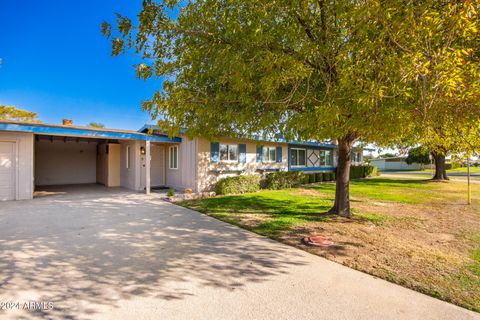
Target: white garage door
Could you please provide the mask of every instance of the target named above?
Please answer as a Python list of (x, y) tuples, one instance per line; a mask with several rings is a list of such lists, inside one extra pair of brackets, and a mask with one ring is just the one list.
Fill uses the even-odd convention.
[(15, 200), (15, 142), (0, 142), (0, 200)]

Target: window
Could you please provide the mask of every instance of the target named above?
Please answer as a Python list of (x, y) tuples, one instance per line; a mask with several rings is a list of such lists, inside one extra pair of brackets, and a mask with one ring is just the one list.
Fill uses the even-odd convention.
[(169, 149), (169, 169), (178, 169), (178, 146), (171, 146)]
[(130, 146), (126, 146), (126, 168), (129, 169), (130, 167)]
[(274, 147), (263, 147), (263, 162), (275, 162), (276, 160), (276, 148)]
[(232, 144), (220, 144), (219, 147), (220, 160), (223, 161), (238, 161), (238, 145)]
[(320, 150), (320, 166), (332, 166), (333, 164), (332, 151), (330, 150)]
[(332, 151), (330, 150), (326, 150), (325, 153), (325, 165), (328, 166), (333, 166), (333, 162)]
[(306, 160), (305, 153), (306, 155), (306, 150), (304, 149), (291, 149), (291, 166), (296, 167), (304, 166), (306, 165), (305, 158)]

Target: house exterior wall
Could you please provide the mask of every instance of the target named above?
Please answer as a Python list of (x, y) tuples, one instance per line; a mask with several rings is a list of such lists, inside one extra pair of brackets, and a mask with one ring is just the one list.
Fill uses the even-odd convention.
[[(187, 188), (191, 188), (195, 193), (197, 190), (197, 156), (198, 139), (191, 140), (184, 136), (182, 136), (182, 142), (178, 144), (166, 144), (165, 149), (166, 182), (166, 186), (180, 190)], [(174, 146), (178, 146), (178, 169), (172, 169), (170, 165), (170, 147)]]
[[(246, 140), (225, 138), (217, 141), (222, 144), (246, 144), (246, 160), (244, 164), (239, 161), (230, 162), (224, 161), (213, 162), (211, 158), (211, 142), (205, 139), (197, 139), (197, 161), (198, 165), (197, 180), (197, 191), (201, 192), (213, 190), (218, 180), (225, 177), (243, 174), (260, 174), (259, 170), (286, 171), (288, 168), (288, 144), (271, 142), (271, 143)], [(257, 145), (276, 148), (279, 145), (282, 149), (282, 162), (257, 162)]]
[(31, 133), (1, 132), (0, 133), (0, 141), (9, 142), (14, 142), (16, 151), (15, 154), (16, 161), (15, 170), (15, 199), (17, 200), (32, 199), (34, 187), (33, 177), (34, 167), (34, 151), (33, 149), (34, 135)]
[(97, 143), (55, 140), (51, 141), (43, 140), (35, 142), (35, 184), (40, 186), (51, 185), (74, 184), (96, 183), (97, 179), (96, 170), (96, 151)]

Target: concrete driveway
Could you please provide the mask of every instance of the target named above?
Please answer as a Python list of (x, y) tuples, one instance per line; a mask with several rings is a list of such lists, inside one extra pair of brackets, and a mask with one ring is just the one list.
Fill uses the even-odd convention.
[(23, 302), (33, 300), (53, 303), (53, 309), (31, 311), (14, 309), (0, 311), (0, 318), (98, 319), (341, 319), (480, 319), (477, 314), (356, 271), (245, 231), (190, 210), (161, 201), (158, 195), (146, 196), (119, 189), (109, 190), (99, 187), (93, 187), (27, 201), (0, 203), (0, 302)]

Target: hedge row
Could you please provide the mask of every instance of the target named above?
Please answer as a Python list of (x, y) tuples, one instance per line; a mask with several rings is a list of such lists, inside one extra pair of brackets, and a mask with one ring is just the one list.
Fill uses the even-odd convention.
[(295, 187), (300, 185), (300, 184), (304, 183), (305, 176), (302, 172), (296, 171), (283, 171), (281, 172), (275, 172), (267, 174), (263, 183), (262, 187), (266, 189), (273, 189), (275, 190)]
[(378, 171), (376, 166), (362, 165), (358, 166), (351, 166), (350, 169), (350, 179), (357, 179), (375, 176), (378, 176)]
[(234, 194), (238, 194), (254, 192), (260, 190), (260, 176), (256, 175), (238, 175), (240, 176), (227, 177), (219, 180), (216, 186), (216, 193), (220, 195)]
[[(328, 181), (333, 181), (337, 178), (335, 172), (304, 173), (299, 171), (283, 171), (270, 173), (265, 176), (264, 180), (260, 181), (260, 175), (242, 175), (224, 178), (217, 183), (216, 189), (216, 193), (220, 195), (249, 193), (258, 191), (261, 187), (265, 189), (273, 189), (275, 190), (296, 187), (302, 184), (307, 184)], [(377, 168), (374, 166), (352, 166), (350, 169), (350, 178), (353, 179), (363, 178), (378, 175)]]
[(303, 184), (315, 183), (320, 182), (334, 181), (336, 177), (335, 172), (320, 172), (318, 173), (308, 173), (304, 174), (304, 177), (302, 183)]

